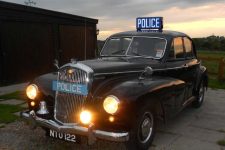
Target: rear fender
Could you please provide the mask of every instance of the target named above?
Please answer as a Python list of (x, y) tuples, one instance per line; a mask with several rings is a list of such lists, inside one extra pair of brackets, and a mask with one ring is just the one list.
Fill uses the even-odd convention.
[(195, 92), (198, 92), (198, 90), (200, 86), (200, 85), (202, 81), (204, 86), (207, 90), (208, 86), (208, 77), (207, 68), (203, 66), (200, 66), (200, 70), (199, 68), (197, 83), (195, 88)]

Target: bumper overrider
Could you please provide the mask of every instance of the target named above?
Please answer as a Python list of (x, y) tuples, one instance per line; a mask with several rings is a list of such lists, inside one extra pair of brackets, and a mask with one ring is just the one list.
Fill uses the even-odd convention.
[(110, 132), (99, 130), (95, 130), (93, 124), (89, 125), (89, 127), (85, 127), (78, 125), (80, 124), (72, 125), (62, 125), (58, 123), (53, 120), (49, 120), (41, 118), (37, 116), (36, 115), (34, 111), (30, 111), (25, 112), (21, 112), (21, 114), (20, 114), (23, 119), (30, 121), (33, 127), (34, 128), (38, 126), (40, 126), (55, 130), (59, 132), (68, 133), (85, 136), (88, 138), (88, 144), (92, 144), (97, 140), (95, 139), (100, 139), (117, 142), (123, 142), (128, 141), (129, 137), (129, 133), (127, 132)]

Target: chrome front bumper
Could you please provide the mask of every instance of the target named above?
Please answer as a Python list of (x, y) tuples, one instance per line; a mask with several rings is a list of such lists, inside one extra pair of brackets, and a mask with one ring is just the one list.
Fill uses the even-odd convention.
[(36, 115), (34, 111), (29, 111), (31, 112), (21, 112), (21, 117), (26, 120), (30, 121), (32, 123), (33, 127), (40, 126), (49, 128), (55, 130), (59, 132), (68, 133), (86, 136), (88, 137), (88, 142), (89, 144), (93, 144), (96, 140), (96, 138), (98, 139), (109, 140), (107, 141), (123, 142), (128, 141), (129, 137), (129, 133), (127, 132), (119, 132), (121, 133), (115, 132), (110, 132), (99, 130), (95, 130), (93, 125), (91, 125), (88, 127), (84, 127), (77, 124), (75, 125), (62, 125), (52, 120), (49, 120), (41, 118), (37, 116)]

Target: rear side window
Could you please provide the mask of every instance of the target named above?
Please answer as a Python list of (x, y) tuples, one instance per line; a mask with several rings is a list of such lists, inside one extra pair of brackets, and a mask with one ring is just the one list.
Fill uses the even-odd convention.
[(179, 37), (174, 39), (174, 43), (175, 57), (178, 58), (184, 58), (184, 52), (182, 39), (183, 38)]
[(184, 58), (185, 57), (184, 52), (183, 42), (181, 37), (177, 37), (176, 39), (175, 37), (172, 43), (169, 55), (169, 59), (172, 60), (170, 59), (175, 59)]
[(192, 41), (186, 37), (182, 38), (184, 39), (184, 45), (186, 53), (186, 57), (193, 57), (194, 56), (193, 53), (193, 48)]

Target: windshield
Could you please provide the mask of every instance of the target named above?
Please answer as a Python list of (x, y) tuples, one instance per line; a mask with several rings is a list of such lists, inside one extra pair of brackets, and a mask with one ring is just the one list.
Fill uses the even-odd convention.
[(131, 43), (132, 38), (127, 37), (124, 37), (120, 38), (112, 38), (108, 40), (107, 41), (107, 42), (103, 48), (102, 53), (101, 51), (101, 55), (108, 56), (121, 55), (125, 55), (129, 45), (130, 45), (130, 41)]
[(138, 56), (149, 57), (158, 59), (162, 57), (164, 53), (166, 45), (166, 39), (147, 37), (132, 37), (134, 38), (128, 37), (123, 37), (121, 38), (112, 38), (108, 40), (107, 41), (101, 53), (102, 56)]

